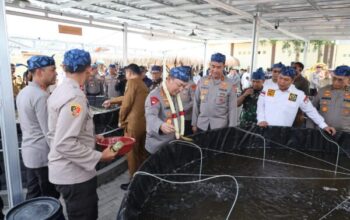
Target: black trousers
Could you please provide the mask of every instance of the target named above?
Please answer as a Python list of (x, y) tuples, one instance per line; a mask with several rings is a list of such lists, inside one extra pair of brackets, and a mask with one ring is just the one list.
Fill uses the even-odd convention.
[(193, 134), (192, 127), (192, 121), (190, 120), (185, 120), (185, 131), (184, 135), (186, 136), (191, 135)]
[(42, 167), (40, 168), (26, 168), (27, 186), (27, 191), (26, 200), (38, 197), (43, 196), (53, 197), (58, 199), (59, 198), (59, 194), (56, 190), (54, 185), (48, 181), (48, 167)]
[(95, 176), (94, 178), (85, 182), (77, 184), (67, 185), (56, 185), (56, 189), (61, 193), (65, 202), (68, 216), (68, 220), (96, 220), (98, 217), (98, 206), (97, 183), (97, 179)]

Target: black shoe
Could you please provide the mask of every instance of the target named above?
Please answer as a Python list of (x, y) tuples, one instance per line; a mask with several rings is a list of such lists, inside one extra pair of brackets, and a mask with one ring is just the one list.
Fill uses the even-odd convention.
[(129, 183), (121, 184), (120, 187), (121, 189), (126, 191), (127, 190), (130, 183), (129, 181)]

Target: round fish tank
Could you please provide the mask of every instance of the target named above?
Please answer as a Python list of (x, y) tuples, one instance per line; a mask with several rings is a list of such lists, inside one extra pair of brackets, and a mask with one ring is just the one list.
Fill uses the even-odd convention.
[(117, 220), (144, 219), (251, 219), (350, 219), (350, 161), (349, 157), (350, 143), (350, 134), (338, 132), (335, 137), (330, 137), (321, 130), (272, 127), (265, 129), (253, 127), (251, 128), (229, 128), (213, 130), (192, 136), (194, 142), (174, 141), (166, 144), (157, 152), (146, 160), (140, 169), (135, 175), (124, 198), (117, 216)]

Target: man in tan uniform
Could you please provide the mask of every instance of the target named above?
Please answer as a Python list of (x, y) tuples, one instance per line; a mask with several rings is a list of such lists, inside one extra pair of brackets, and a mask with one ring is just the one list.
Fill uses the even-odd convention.
[(97, 204), (98, 200), (97, 191), (97, 182), (95, 166), (100, 161), (110, 161), (114, 159), (116, 154), (108, 148), (101, 152), (95, 150), (95, 138), (92, 114), (89, 109), (87, 100), (85, 95), (81, 89), (90, 73), (91, 58), (89, 53), (79, 49), (73, 49), (64, 54), (63, 68), (66, 73), (66, 78), (61, 85), (56, 88), (48, 100), (48, 116), (49, 114), (48, 126), (49, 130), (48, 135), (50, 147), (50, 151), (48, 156), (49, 162), (49, 181), (56, 185), (56, 189), (61, 193), (66, 204), (68, 217), (71, 220), (96, 220), (98, 217), (98, 208)]
[[(120, 108), (119, 124), (121, 128), (124, 128), (124, 135), (130, 137), (135, 138), (136, 142), (133, 147), (132, 151), (127, 154), (128, 165), (130, 177), (131, 178), (145, 159), (146, 159), (147, 155), (145, 148), (146, 128), (145, 109), (144, 105), (146, 98), (148, 94), (148, 89), (141, 77), (142, 73), (139, 67), (135, 64), (129, 64), (125, 69), (126, 73), (127, 85), (122, 104)], [(126, 190), (129, 184), (129, 183), (120, 185), (122, 189)]]
[(158, 151), (162, 145), (170, 141), (175, 139), (175, 127), (173, 122), (173, 118), (177, 118), (176, 119), (180, 125), (180, 109), (177, 102), (176, 95), (178, 94), (185, 88), (190, 77), (187, 71), (181, 67), (171, 69), (170, 74), (165, 83), (168, 90), (173, 103), (174, 103), (175, 112), (174, 115), (171, 111), (170, 104), (170, 100), (168, 100), (164, 90), (163, 85), (153, 90), (148, 96), (145, 103), (146, 119), (146, 128), (147, 132), (146, 137), (146, 150), (152, 154)]
[(236, 88), (228, 78), (223, 75), (223, 73), (226, 57), (220, 53), (212, 54), (210, 66), (210, 75), (202, 78), (198, 84), (195, 94), (193, 109), (192, 124), (194, 133), (198, 131), (204, 131), (212, 129), (227, 127), (232, 127), (237, 125), (237, 101)]
[[(193, 133), (192, 130), (192, 116), (193, 102), (194, 96), (196, 89), (196, 84), (192, 81), (194, 80), (189, 80), (188, 84), (187, 85), (180, 94), (183, 105), (184, 110), (185, 114), (185, 136), (190, 135)], [(181, 66), (184, 68), (188, 71), (188, 73), (190, 76), (191, 78), (192, 73), (191, 75), (192, 68), (189, 66)]]
[[(317, 95), (312, 102), (314, 106), (318, 109), (321, 116), (325, 118), (326, 123), (338, 130), (342, 130), (350, 133), (350, 92), (348, 86), (347, 88), (348, 77), (350, 74), (350, 67), (346, 66), (338, 66), (335, 70), (332, 79), (332, 84), (324, 87), (320, 89)], [(308, 120), (307, 127), (313, 127), (312, 123)]]

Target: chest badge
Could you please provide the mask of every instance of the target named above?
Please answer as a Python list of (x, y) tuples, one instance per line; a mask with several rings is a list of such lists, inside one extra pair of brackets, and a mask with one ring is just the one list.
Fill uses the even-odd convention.
[(296, 102), (297, 98), (297, 94), (291, 93), (290, 94), (288, 100), (294, 102)]
[(271, 89), (268, 89), (267, 94), (267, 96), (274, 97), (275, 95), (275, 90)]

